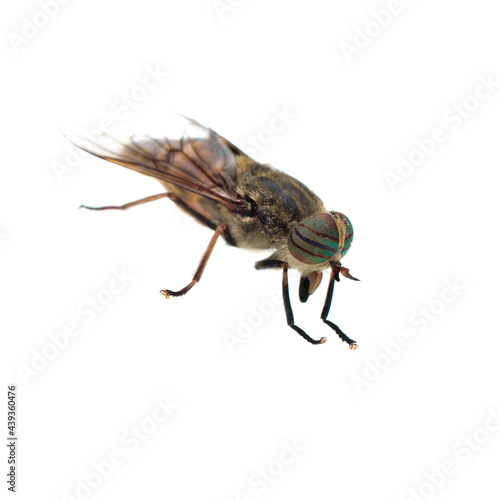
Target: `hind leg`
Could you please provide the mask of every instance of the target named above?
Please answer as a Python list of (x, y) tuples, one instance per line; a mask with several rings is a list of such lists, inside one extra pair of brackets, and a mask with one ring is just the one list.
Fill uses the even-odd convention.
[(150, 196), (119, 206), (109, 206), (95, 207), (91, 207), (84, 205), (80, 205), (79, 209), (80, 208), (85, 208), (85, 209), (101, 211), (102, 210), (125, 210), (129, 208), (157, 200), (165, 197), (169, 197), (169, 193), (165, 192), (166, 193), (162, 193), (155, 195)]

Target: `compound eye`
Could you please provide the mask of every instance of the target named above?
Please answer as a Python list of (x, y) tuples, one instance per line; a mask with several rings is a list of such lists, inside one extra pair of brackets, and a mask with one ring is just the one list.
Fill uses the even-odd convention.
[(319, 213), (302, 221), (292, 229), (288, 237), (288, 247), (289, 251), (293, 257), (303, 263), (312, 265), (321, 263), (333, 257), (338, 251), (339, 234), (336, 222), (331, 214), (325, 213)]
[(336, 260), (340, 260), (349, 250), (353, 239), (353, 228), (351, 223), (345, 215), (337, 212), (329, 213), (318, 213), (302, 221), (293, 228), (288, 237), (288, 250), (293, 257), (304, 264), (315, 265), (320, 264), (333, 257), (336, 256)]

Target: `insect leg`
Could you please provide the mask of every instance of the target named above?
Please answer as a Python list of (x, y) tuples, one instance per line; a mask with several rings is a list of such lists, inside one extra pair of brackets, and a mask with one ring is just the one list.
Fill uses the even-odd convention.
[(320, 341), (312, 338), (307, 334), (299, 327), (294, 324), (294, 318), (289, 295), (288, 278), (288, 266), (286, 263), (282, 263), (283, 275), (282, 287), (283, 293), (283, 298), (284, 304), (287, 320), (288, 325), (300, 335), (309, 342), (313, 344), (321, 344), (327, 341), (326, 337), (321, 337)]
[[(91, 210), (123, 210), (159, 199), (166, 197), (168, 198), (202, 224), (214, 230), (217, 228), (217, 225), (204, 217), (193, 209), (183, 201), (175, 194), (170, 192), (167, 192), (147, 197), (119, 206), (90, 207), (82, 204), (79, 208), (83, 208)], [(225, 231), (224, 237), (229, 245), (236, 246), (235, 242), (228, 231)]]
[(200, 281), (201, 277), (212, 252), (218, 239), (221, 234), (226, 228), (225, 224), (220, 223), (217, 227), (207, 247), (201, 260), (197, 270), (191, 282), (185, 287), (179, 291), (176, 292), (166, 289), (159, 292), (167, 298), (171, 296), (176, 297), (181, 296), (187, 293), (196, 283)]
[[(174, 193), (170, 192), (166, 194), (171, 201), (172, 201), (179, 207), (194, 218), (201, 224), (211, 229), (216, 230), (218, 225), (205, 217), (189, 205), (178, 196)], [(237, 246), (228, 229), (226, 227), (226, 231), (222, 234), (228, 244), (232, 246)]]
[(168, 198), (176, 204), (180, 208), (186, 212), (194, 218), (201, 224), (206, 226), (211, 229), (216, 230), (218, 224), (216, 224), (204, 217), (198, 212), (193, 209), (178, 196), (174, 193), (170, 192), (167, 194)]
[(169, 196), (169, 193), (166, 192), (150, 196), (119, 206), (112, 206), (94, 207), (90, 207), (82, 204), (79, 208), (83, 208), (91, 210), (108, 210), (112, 209), (121, 210), (125, 210), (129, 208), (153, 201)]
[(324, 306), (321, 315), (321, 319), (337, 333), (341, 340), (348, 343), (350, 349), (355, 349), (358, 347), (355, 341), (352, 340), (344, 334), (340, 328), (336, 325), (327, 319), (328, 314), (330, 310), (333, 294), (335, 281), (339, 271), (338, 268), (332, 268), (332, 271), (329, 284), (326, 298)]
[(265, 259), (255, 263), (255, 269), (259, 270), (270, 269), (282, 268), (283, 264), (283, 262), (279, 260), (269, 259)]

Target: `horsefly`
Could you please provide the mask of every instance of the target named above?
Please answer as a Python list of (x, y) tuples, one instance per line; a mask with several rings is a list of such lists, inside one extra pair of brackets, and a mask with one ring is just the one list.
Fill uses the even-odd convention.
[(256, 262), (255, 269), (281, 269), (283, 301), (288, 325), (311, 344), (324, 344), (326, 337), (315, 340), (295, 324), (289, 295), (288, 268), (295, 269), (300, 272), (299, 297), (303, 304), (319, 286), (324, 271), (331, 270), (329, 284), (321, 318), (352, 350), (358, 347), (338, 326), (327, 319), (331, 304), (335, 282), (342, 276), (357, 281), (340, 262), (350, 248), (353, 240), (353, 227), (348, 218), (340, 212), (326, 211), (322, 201), (306, 186), (294, 178), (265, 164), (257, 163), (229, 141), (191, 119), (184, 118), (183, 131), (179, 139), (136, 135), (120, 141), (104, 133), (94, 140), (70, 136), (69, 140), (86, 152), (158, 180), (167, 191), (119, 206), (83, 207), (94, 210), (118, 209), (122, 210), (163, 198), (168, 198), (200, 223), (215, 231), (204, 253), (200, 263), (190, 283), (179, 291), (161, 290), (161, 294), (167, 298), (183, 296), (199, 281), (218, 239), (221, 235), (229, 245), (249, 249), (272, 249), (273, 253), (266, 259)]

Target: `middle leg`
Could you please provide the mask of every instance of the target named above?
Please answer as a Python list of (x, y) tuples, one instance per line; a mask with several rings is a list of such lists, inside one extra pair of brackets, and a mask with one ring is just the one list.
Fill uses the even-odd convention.
[(171, 296), (176, 297), (184, 295), (197, 283), (200, 281), (201, 277), (212, 252), (218, 239), (222, 232), (226, 229), (226, 224), (220, 223), (217, 227), (214, 234), (211, 239), (207, 247), (201, 260), (197, 270), (191, 282), (186, 286), (179, 291), (173, 291), (166, 289), (159, 292), (167, 298), (167, 299)]

